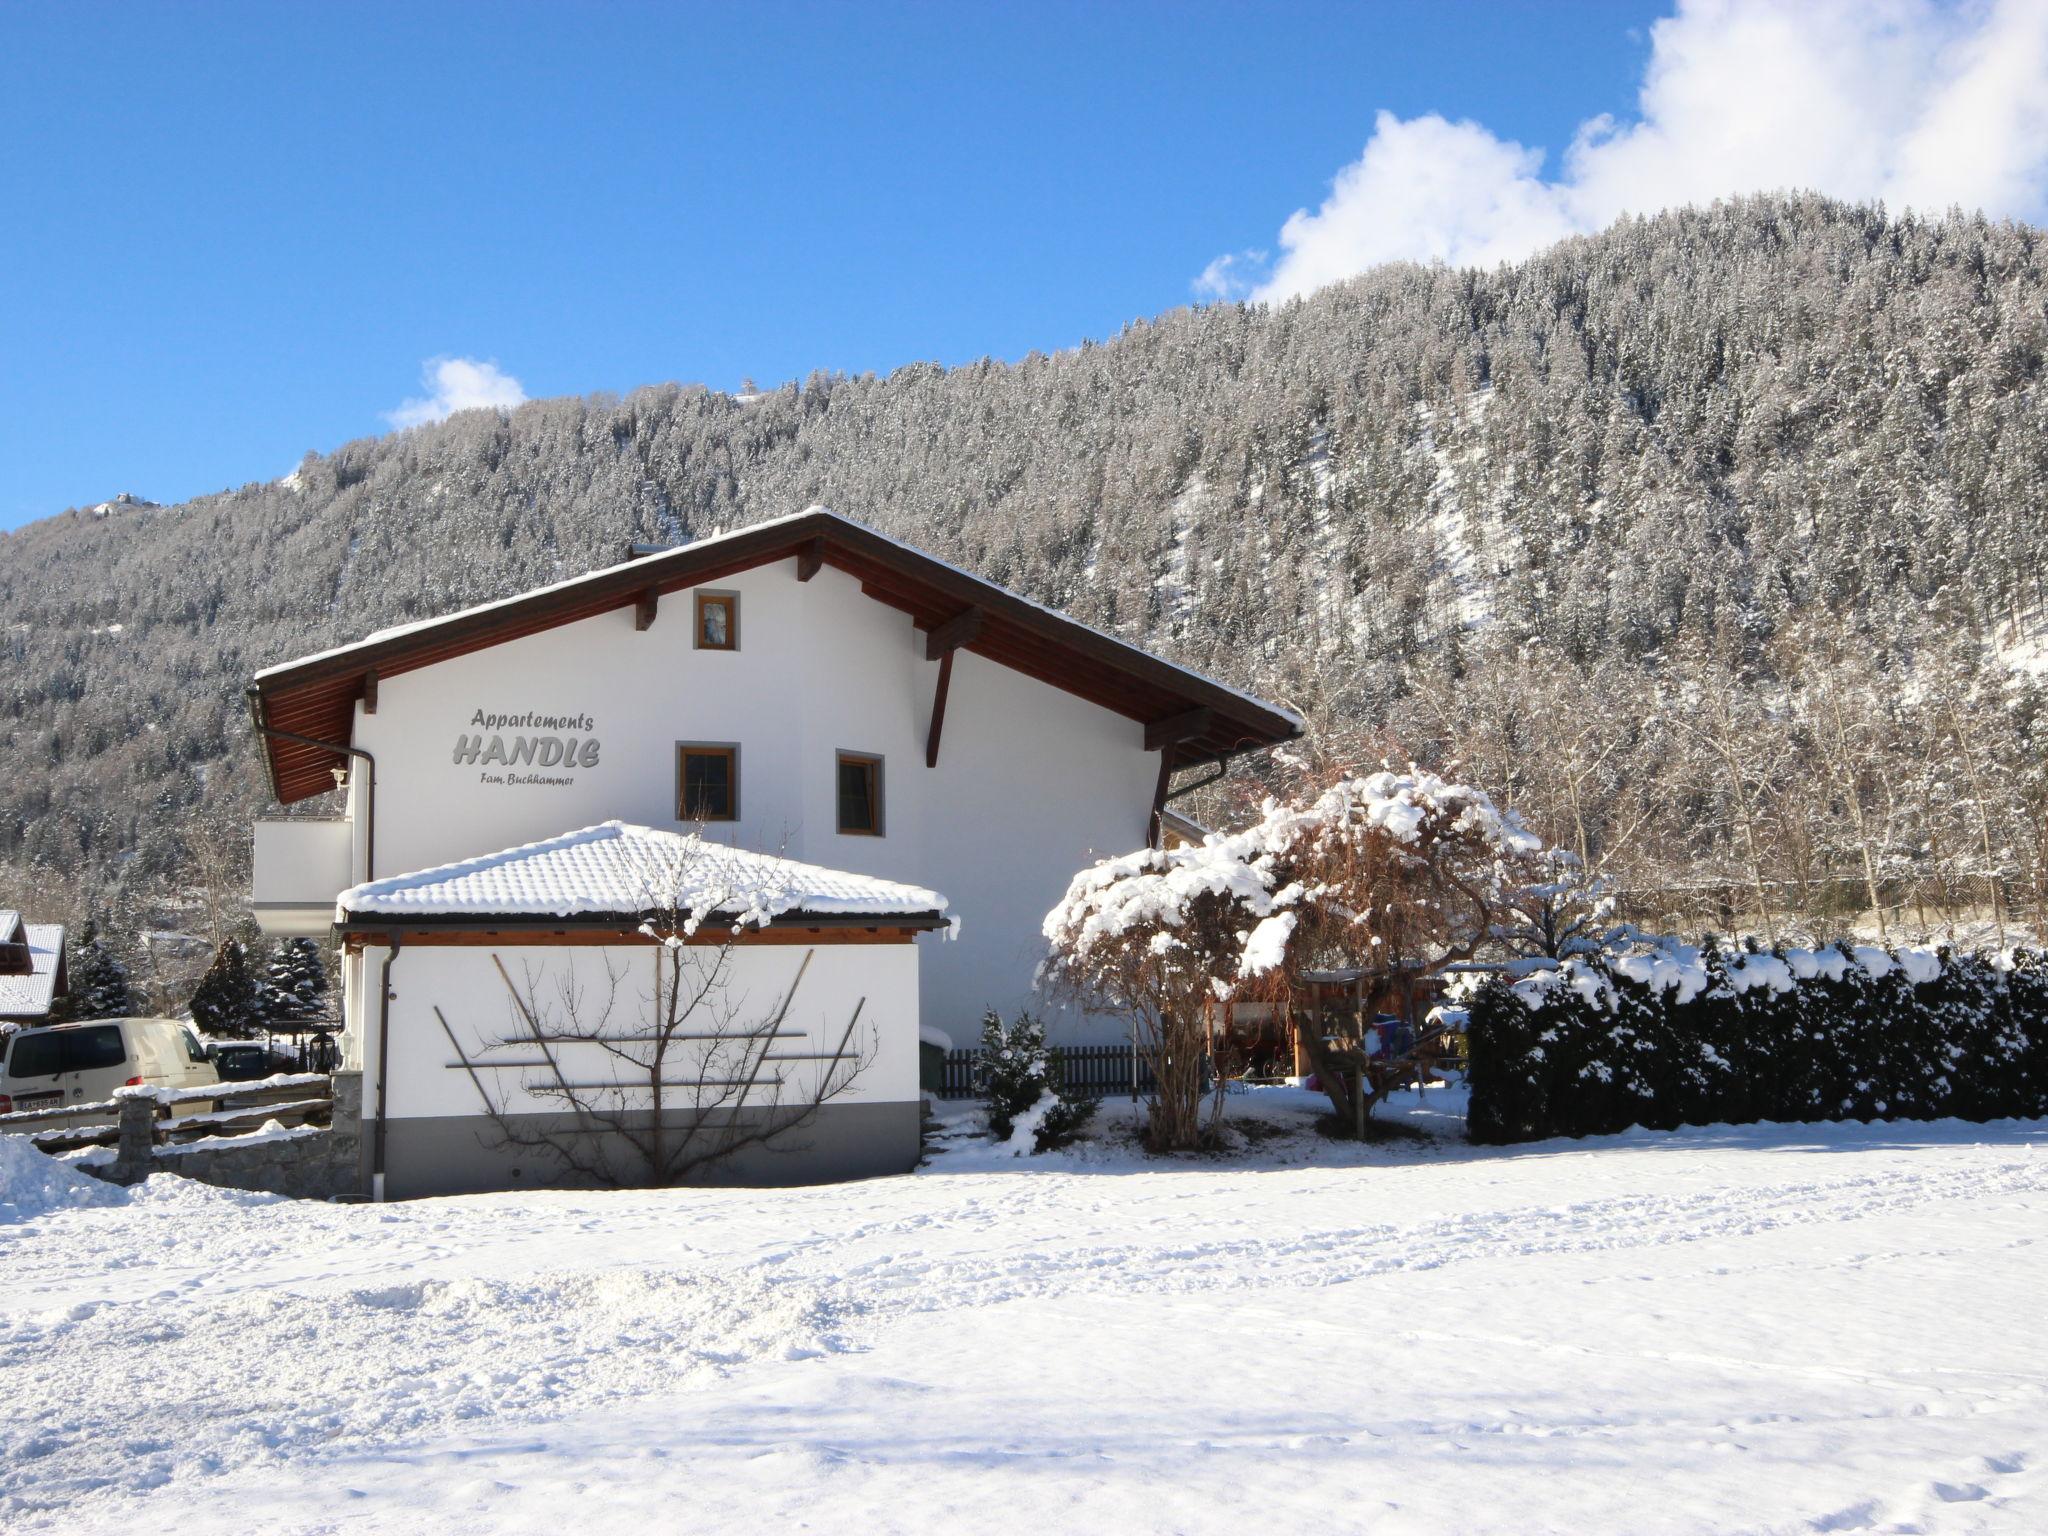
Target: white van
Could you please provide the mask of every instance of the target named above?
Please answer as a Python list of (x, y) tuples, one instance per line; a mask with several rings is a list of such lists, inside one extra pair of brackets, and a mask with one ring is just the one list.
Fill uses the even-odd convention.
[(106, 1101), (122, 1086), (195, 1087), (219, 1083), (219, 1075), (189, 1023), (159, 1018), (121, 1018), (21, 1029), (6, 1042), (4, 1060), (0, 1060), (0, 1114)]

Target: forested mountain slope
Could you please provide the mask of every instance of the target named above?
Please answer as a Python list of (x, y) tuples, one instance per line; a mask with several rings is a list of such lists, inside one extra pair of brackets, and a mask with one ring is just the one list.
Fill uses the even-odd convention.
[[(240, 692), (253, 669), (370, 631), (613, 562), (627, 540), (684, 538), (822, 502), (1096, 624), (1304, 709), (1326, 733), (1353, 729), (1432, 756), (1463, 756), (1629, 888), (1863, 878), (1903, 904), (1937, 878), (2029, 882), (2033, 705), (1995, 658), (2032, 634), (2048, 540), (2048, 404), (2041, 387), (2048, 323), (2040, 232), (1966, 217), (1930, 222), (1799, 196), (1633, 220), (1492, 273), (1391, 266), (1273, 311), (1228, 305), (1177, 311), (1069, 353), (858, 378), (821, 375), (747, 400), (678, 385), (480, 413), (311, 456), (286, 480), (161, 508), (119, 505), (57, 516), (0, 538), (0, 860), (16, 886), (74, 870), (89, 891), (134, 900), (189, 880), (202, 824), (242, 826), (264, 797)], [(1827, 827), (1889, 794), (1891, 830), (1813, 849), (1806, 870), (1762, 869), (1755, 834), (1796, 789)], [(2015, 788), (1994, 836), (1923, 681), (1939, 674), (1956, 728), (1994, 713), (2012, 740), (1971, 744)], [(1821, 680), (1864, 691), (1888, 677), (1845, 730), (1838, 784), (1801, 691)], [(1853, 756), (1848, 740), (1910, 734), (1889, 712), (1919, 709), (1913, 755), (1931, 773), (1914, 800), (1896, 765)], [(1722, 709), (1721, 741), (1759, 733), (1752, 767), (1693, 739)], [(1896, 819), (1944, 795), (1944, 831)], [(1767, 921), (1821, 899), (1762, 896)]]

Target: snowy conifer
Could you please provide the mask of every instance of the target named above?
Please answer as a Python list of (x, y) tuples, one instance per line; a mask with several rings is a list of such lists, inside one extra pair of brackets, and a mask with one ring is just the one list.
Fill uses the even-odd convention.
[(249, 962), (246, 944), (238, 939), (223, 941), (210, 968), (201, 978), (190, 1000), (190, 1010), (195, 1023), (208, 1034), (233, 1038), (249, 1038), (262, 1033), (264, 1019), (263, 998), (258, 979)]
[(1009, 1140), (1020, 1121), (1029, 1121), (1035, 1115), (1033, 1151), (1047, 1151), (1070, 1142), (1092, 1116), (1096, 1106), (1092, 1099), (1067, 1094), (1059, 1052), (1047, 1046), (1043, 1022), (1028, 1013), (1020, 1014), (1013, 1025), (1006, 1026), (997, 1011), (989, 1010), (984, 1016), (976, 1086), (986, 1101), (991, 1134), (999, 1140)]
[(67, 1021), (119, 1017), (135, 1014), (140, 1009), (125, 963), (100, 932), (96, 921), (89, 919), (77, 937), (70, 942), (66, 964), (69, 994), (59, 1010)]
[(297, 937), (280, 940), (272, 952), (261, 984), (262, 1012), (273, 1023), (287, 1024), (316, 1020), (326, 1017), (327, 976), (319, 947), (312, 938)]

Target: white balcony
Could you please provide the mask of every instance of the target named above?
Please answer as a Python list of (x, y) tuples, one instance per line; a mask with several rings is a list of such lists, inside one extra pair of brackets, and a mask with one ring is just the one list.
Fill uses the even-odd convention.
[(259, 820), (255, 823), (252, 868), (252, 909), (261, 930), (271, 936), (324, 936), (332, 922), (336, 895), (354, 883), (351, 877), (353, 822), (344, 818), (330, 819)]

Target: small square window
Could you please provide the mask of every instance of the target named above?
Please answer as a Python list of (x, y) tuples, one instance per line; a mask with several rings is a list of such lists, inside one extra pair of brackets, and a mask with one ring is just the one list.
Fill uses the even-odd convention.
[(881, 836), (883, 832), (882, 759), (875, 756), (840, 751), (837, 756), (837, 831), (844, 834)]
[(701, 649), (737, 651), (739, 642), (739, 602), (737, 594), (698, 592), (695, 596), (695, 647)]
[(729, 745), (683, 744), (678, 747), (678, 774), (677, 819), (686, 822), (729, 822), (737, 819), (737, 747)]

